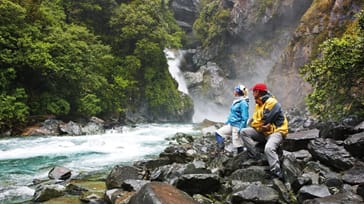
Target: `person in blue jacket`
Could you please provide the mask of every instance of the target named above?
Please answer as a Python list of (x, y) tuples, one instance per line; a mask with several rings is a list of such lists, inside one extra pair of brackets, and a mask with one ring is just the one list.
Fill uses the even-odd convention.
[(223, 152), (225, 147), (225, 138), (231, 137), (232, 142), (232, 146), (236, 149), (238, 154), (244, 150), (244, 145), (243, 141), (239, 135), (241, 130), (247, 126), (247, 122), (249, 117), (249, 106), (248, 89), (243, 85), (239, 85), (234, 88), (234, 99), (232, 105), (231, 105), (229, 114), (224, 126), (217, 130), (215, 134), (216, 139), (217, 143), (217, 152)]

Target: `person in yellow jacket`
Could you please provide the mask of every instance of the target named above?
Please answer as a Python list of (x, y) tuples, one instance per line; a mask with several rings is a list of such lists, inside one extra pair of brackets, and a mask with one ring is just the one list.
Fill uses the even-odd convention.
[(288, 134), (288, 122), (286, 117), (283, 112), (280, 104), (275, 97), (271, 95), (264, 83), (258, 83), (252, 88), (253, 94), (256, 104), (252, 120), (249, 127), (242, 129), (240, 136), (241, 136), (244, 143), (248, 151), (251, 156), (256, 156), (255, 144), (258, 142), (265, 142), (264, 152), (267, 158), (270, 168), (270, 173), (274, 176), (282, 179), (283, 177), (278, 155), (277, 150), (284, 137)]

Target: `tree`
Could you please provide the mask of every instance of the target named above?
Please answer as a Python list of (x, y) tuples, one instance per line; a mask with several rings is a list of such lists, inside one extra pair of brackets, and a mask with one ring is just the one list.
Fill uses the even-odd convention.
[(115, 10), (110, 22), (113, 33), (116, 37), (113, 46), (117, 52), (121, 52), (125, 56), (133, 53), (135, 48), (136, 43), (140, 40), (147, 40), (158, 44), (162, 49), (168, 47), (181, 47), (181, 38), (183, 33), (174, 20), (171, 12), (162, 5), (160, 0), (136, 0), (129, 3), (123, 3)]
[(60, 4), (63, 8), (64, 12), (66, 16), (66, 23), (70, 24), (73, 23), (78, 25), (82, 25), (93, 31), (97, 34), (102, 36), (103, 35), (108, 34), (109, 28), (108, 23), (112, 14), (112, 12), (119, 4), (114, 0), (76, 0), (78, 1), (72, 0), (61, 0)]
[[(115, 86), (111, 77), (116, 61), (111, 52), (111, 48), (103, 44), (87, 28), (73, 24), (64, 24), (63, 8), (54, 1), (25, 1), (18, 4), (8, 1), (3, 1), (0, 5), (0, 19), (1, 25), (6, 25), (0, 27), (0, 63), (1, 89), (3, 98), (10, 94), (18, 93), (15, 99), (24, 101), (31, 115), (53, 114), (57, 116), (69, 116), (73, 115), (86, 116), (94, 114), (105, 114), (121, 110), (120, 102), (116, 103), (114, 98), (121, 95), (113, 90)], [(24, 93), (18, 92), (14, 90), (23, 90)], [(13, 100), (7, 100), (8, 105), (11, 101), (17, 102)]]
[(29, 108), (26, 103), (27, 95), (22, 87), (18, 87), (14, 83), (16, 76), (16, 71), (13, 65), (13, 59), (16, 57), (17, 41), (22, 35), (23, 31), (27, 26), (25, 22), (26, 14), (26, 10), (20, 6), (10, 1), (5, 0), (0, 2), (0, 24), (3, 26), (0, 26), (0, 131), (3, 131), (9, 128), (13, 128), (18, 123), (25, 122), (28, 116)]
[(113, 44), (115, 55), (126, 56), (123, 68), (124, 74), (128, 80), (133, 82), (135, 88), (133, 93), (134, 105), (141, 106), (145, 104), (148, 106), (151, 117), (163, 116), (176, 113), (178, 109), (181, 109), (188, 99), (182, 98), (181, 93), (178, 92), (176, 83), (170, 75), (168, 71), (168, 64), (163, 49), (167, 47), (179, 47), (181, 42), (182, 32), (174, 20), (171, 12), (166, 9), (161, 0), (136, 0), (129, 3), (122, 3), (119, 8), (115, 10), (110, 22), (114, 35), (117, 36)]
[[(217, 0), (203, 0), (202, 3), (202, 9), (198, 18), (195, 22), (193, 26), (194, 29), (203, 46), (207, 46), (211, 43), (220, 42), (219, 46), (223, 45), (225, 38), (227, 34), (228, 24), (230, 16), (230, 11), (227, 9), (225, 9), (220, 6), (221, 2)], [(220, 38), (222, 40), (216, 40)]]
[[(168, 73), (167, 64), (163, 51), (165, 47), (180, 47), (182, 32), (174, 20), (171, 13), (160, 0), (146, 0), (124, 1), (117, 3), (113, 0), (82, 0), (78, 1), (66, 0), (53, 1), (49, 0), (0, 0), (0, 106), (0, 131), (26, 121), (28, 116), (51, 114), (61, 119), (78, 117), (101, 116), (116, 116), (129, 108), (138, 109), (140, 105), (139, 101), (146, 101), (148, 108), (172, 111), (170, 101), (163, 98), (175, 97), (176, 107), (181, 107), (182, 100), (179, 95), (176, 84)], [(154, 94), (147, 93), (155, 82), (160, 83)], [(162, 113), (157, 111), (152, 111), (155, 116)], [(170, 95), (162, 95), (165, 90)]]

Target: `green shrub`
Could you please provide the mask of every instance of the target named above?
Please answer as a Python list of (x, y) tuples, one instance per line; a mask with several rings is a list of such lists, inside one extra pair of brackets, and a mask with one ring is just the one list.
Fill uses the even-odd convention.
[(12, 95), (0, 94), (0, 130), (2, 131), (6, 129), (7, 128), (11, 128), (15, 126), (16, 124), (25, 122), (28, 116), (28, 107), (25, 103), (27, 96), (24, 90), (25, 89), (16, 89), (14, 94)]
[(100, 106), (100, 100), (96, 95), (92, 94), (87, 94), (87, 95), (81, 98), (78, 112), (82, 115), (88, 116), (92, 116), (97, 114), (101, 112), (102, 110)]
[(40, 98), (38, 103), (34, 102), (32, 105), (32, 112), (38, 114), (52, 114), (58, 116), (64, 116), (68, 114), (70, 112), (71, 108), (70, 103), (65, 99), (61, 97), (47, 93), (43, 93)]
[(320, 118), (326, 120), (338, 120), (349, 115), (355, 115), (360, 117), (364, 117), (364, 93), (363, 89), (364, 81), (364, 40), (363, 27), (360, 27), (360, 22), (363, 22), (363, 11), (359, 16), (359, 27), (353, 32), (345, 34), (340, 38), (329, 39), (320, 45), (322, 56), (301, 68), (301, 72), (306, 80), (313, 86), (313, 92), (307, 96), (307, 104), (311, 112), (315, 114)]
[(223, 44), (223, 40), (216, 41), (218, 39), (223, 39), (227, 31), (229, 19), (230, 19), (230, 11), (227, 9), (223, 9), (220, 5), (220, 1), (213, 0), (215, 1), (204, 2), (199, 16), (194, 23), (193, 28), (196, 32), (197, 36), (205, 47), (211, 43), (221, 42), (220, 46)]

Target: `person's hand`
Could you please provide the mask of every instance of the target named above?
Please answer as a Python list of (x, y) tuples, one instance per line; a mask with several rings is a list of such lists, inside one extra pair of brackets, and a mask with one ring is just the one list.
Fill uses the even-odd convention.
[(263, 132), (268, 131), (271, 129), (271, 125), (270, 124), (266, 124), (266, 125), (261, 126), (261, 129)]
[(249, 118), (251, 119), (248, 119), (247, 124), (247, 126), (251, 126), (252, 121), (253, 123), (253, 118)]

